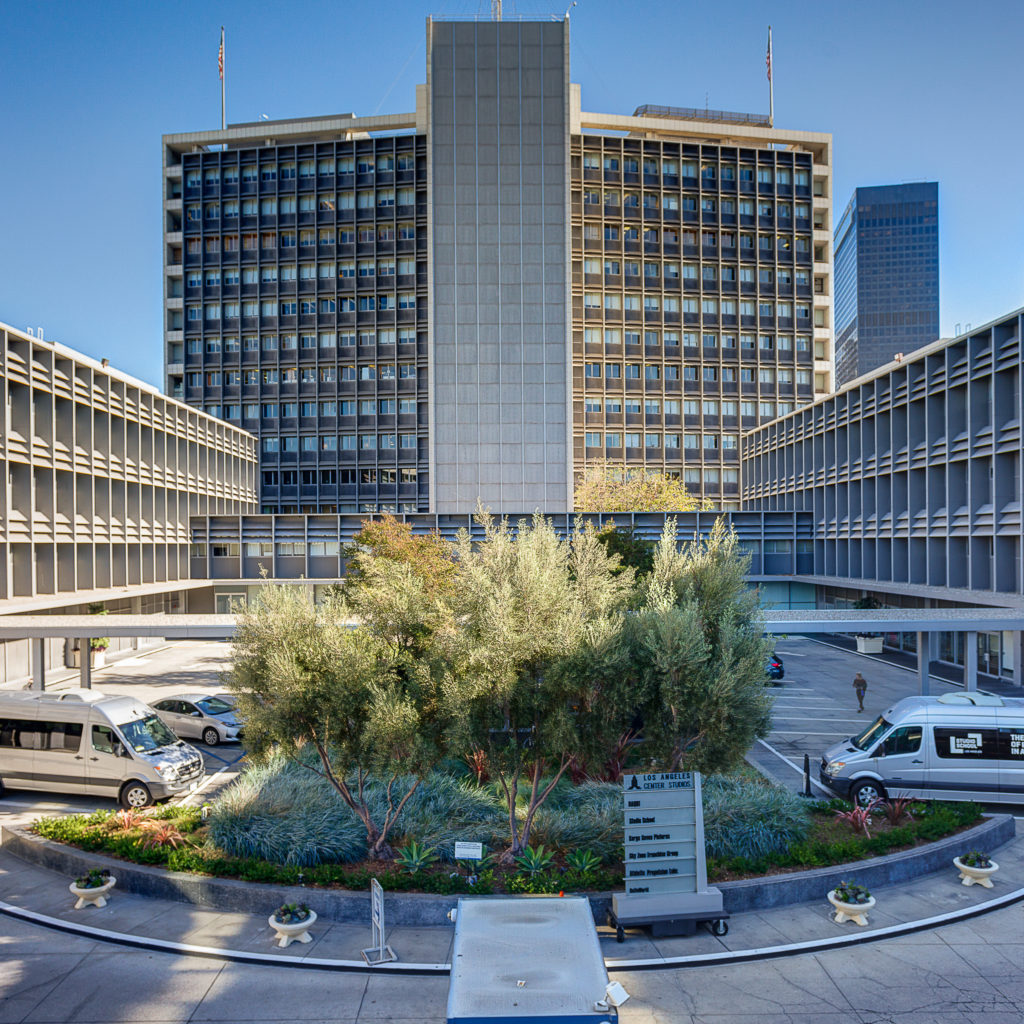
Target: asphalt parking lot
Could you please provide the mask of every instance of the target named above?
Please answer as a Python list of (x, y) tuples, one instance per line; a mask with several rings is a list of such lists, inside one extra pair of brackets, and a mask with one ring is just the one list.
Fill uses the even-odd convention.
[[(186, 693), (214, 694), (226, 690), (221, 676), (228, 668), (231, 647), (227, 642), (182, 641), (142, 650), (93, 672), (92, 688), (114, 696), (131, 696), (150, 703), (160, 699)], [(6, 818), (86, 812), (98, 809), (116, 809), (116, 800), (93, 796), (44, 793), (9, 788), (0, 803), (0, 822)], [(187, 739), (202, 754), (208, 772), (199, 789), (186, 797), (175, 798), (178, 802), (201, 803), (234, 780), (244, 763), (244, 751), (240, 743), (220, 744), (210, 747), (195, 739)], [(77, 671), (54, 672), (46, 684), (48, 689), (60, 690), (78, 686), (79, 678)]]

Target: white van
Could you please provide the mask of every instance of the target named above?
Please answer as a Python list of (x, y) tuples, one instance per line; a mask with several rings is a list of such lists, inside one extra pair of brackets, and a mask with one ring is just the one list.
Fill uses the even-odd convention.
[(820, 781), (838, 795), (865, 806), (876, 798), (905, 795), (917, 799), (970, 800), (1001, 803), (1024, 803), (1024, 700), (971, 692), (958, 692), (936, 697), (908, 697), (889, 708), (861, 733), (826, 750), (820, 763)]
[(0, 796), (6, 783), (11, 788), (116, 797), (124, 808), (140, 808), (170, 796), (195, 789), (206, 772), (202, 757), (194, 748), (177, 739), (149, 706), (130, 697), (111, 697), (90, 689), (59, 692), (19, 691), (0, 695)]

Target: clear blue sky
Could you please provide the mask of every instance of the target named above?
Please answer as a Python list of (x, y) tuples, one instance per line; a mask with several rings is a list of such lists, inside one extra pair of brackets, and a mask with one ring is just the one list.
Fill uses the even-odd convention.
[[(414, 85), (424, 80), (426, 15), (489, 15), (490, 3), (471, 0), (277, 3), (250, 1), (160, 3), (81, 0), (9, 1), (0, 8), (0, 320), (19, 327), (43, 325), (47, 339), (58, 340), (153, 383), (162, 382), (160, 171), (160, 134), (219, 127), (220, 93), (216, 62), (220, 24), (227, 26), (228, 121), (352, 112), (362, 114), (414, 109)], [(957, 323), (978, 325), (1024, 304), (1024, 134), (1020, 130), (1020, 41), (1024, 36), (1024, 5), (1018, 0), (982, 0), (967, 6), (947, 0), (864, 0), (858, 3), (735, 0), (730, 4), (580, 0), (571, 17), (572, 79), (582, 84), (585, 110), (629, 113), (642, 102), (766, 113), (768, 101), (764, 62), (767, 22), (773, 21), (776, 125), (834, 133), (835, 215), (840, 214), (855, 186), (916, 180), (940, 181), (941, 329), (949, 336)], [(505, 13), (539, 17), (565, 11), (537, 0), (505, 1)]]

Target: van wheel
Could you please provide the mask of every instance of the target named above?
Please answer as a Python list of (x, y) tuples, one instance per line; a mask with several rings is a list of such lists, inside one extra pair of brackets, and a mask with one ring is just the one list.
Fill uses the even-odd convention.
[(882, 784), (872, 780), (864, 780), (854, 784), (851, 788), (850, 799), (857, 806), (866, 807), (875, 800), (886, 800), (886, 792)]
[(219, 743), (220, 739), (218, 731), (212, 727), (207, 727), (202, 734), (202, 741), (209, 746), (215, 746)]
[(144, 783), (137, 781), (131, 781), (123, 786), (119, 798), (122, 807), (127, 810), (144, 808), (153, 803), (152, 795), (149, 789)]

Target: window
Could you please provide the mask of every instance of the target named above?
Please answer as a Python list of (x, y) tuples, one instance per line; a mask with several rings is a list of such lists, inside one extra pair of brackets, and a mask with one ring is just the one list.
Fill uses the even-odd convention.
[(644, 376), (646, 380), (661, 380), (661, 367), (656, 364), (647, 364), (644, 368)]
[(605, 375), (607, 379), (617, 379), (621, 378), (621, 364), (615, 363), (609, 363), (605, 365)]
[(695, 450), (699, 448), (698, 441), (699, 439), (697, 434), (689, 433), (684, 435), (684, 448), (688, 450)]
[(622, 447), (622, 435), (619, 433), (607, 433), (605, 439), (606, 447), (611, 448), (618, 448)]
[(585, 366), (585, 378), (592, 378), (596, 379), (601, 377), (601, 363), (587, 363)]
[(585, 443), (587, 447), (601, 447), (601, 433), (589, 432), (585, 436)]
[(640, 433), (625, 433), (625, 448), (641, 448), (641, 437)]

